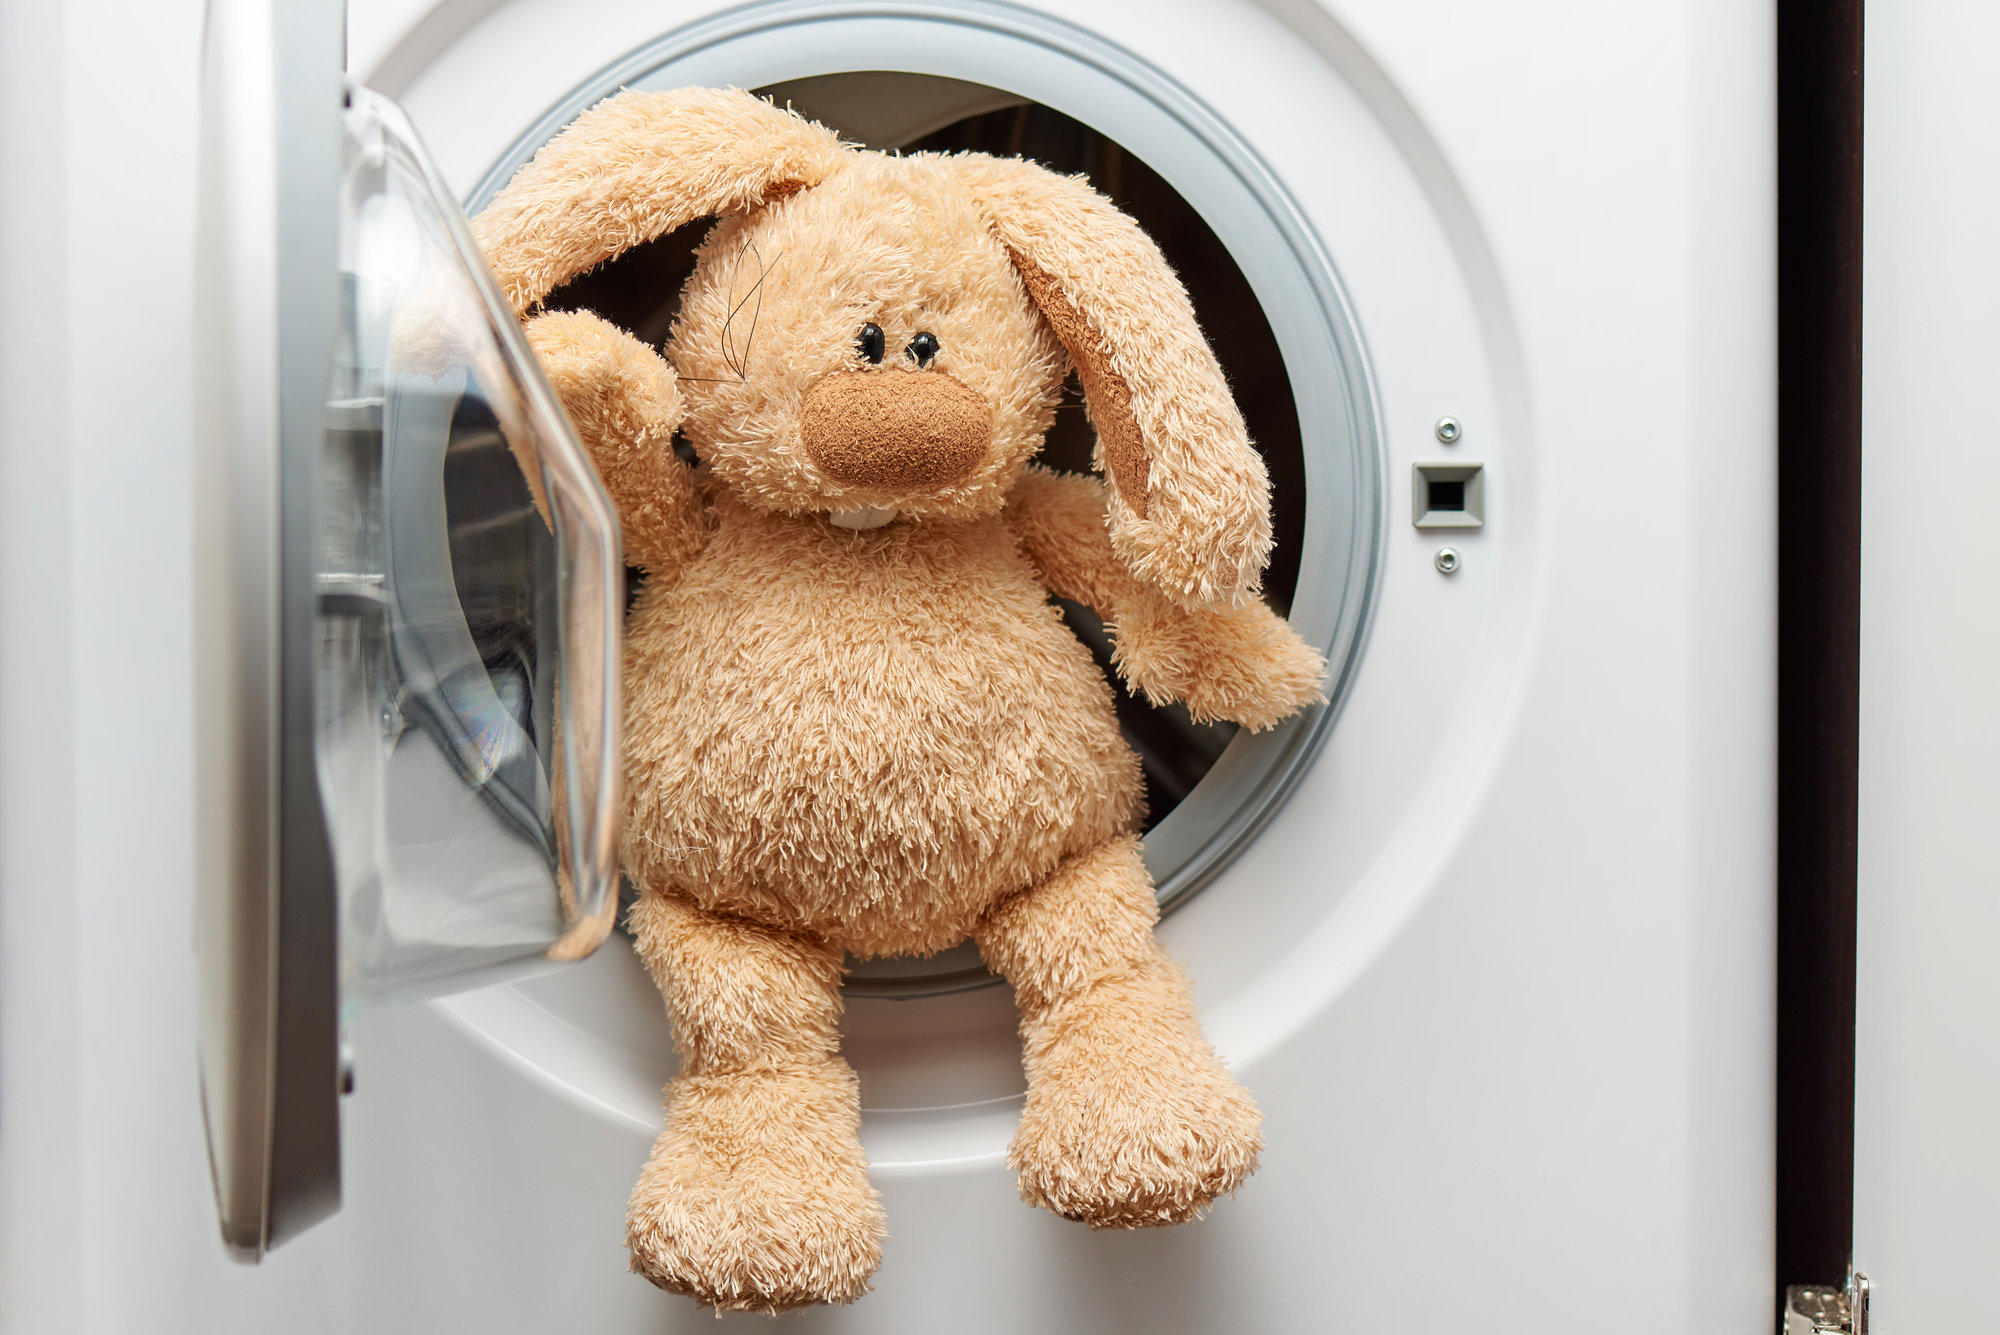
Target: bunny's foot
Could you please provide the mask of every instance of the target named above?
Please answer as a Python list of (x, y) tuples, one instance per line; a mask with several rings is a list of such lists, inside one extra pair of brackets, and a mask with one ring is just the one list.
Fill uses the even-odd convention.
[(1217, 1196), (1232, 1191), (1253, 1172), (1261, 1146), (1260, 1115), (1252, 1099), (1221, 1065), (1195, 1025), (1182, 977), (1162, 958), (1156, 968), (1098, 982), (1082, 995), (1058, 1004), (1026, 1026), (1031, 1079), (1026, 1106), (1009, 1155), (1025, 1200), (1098, 1228), (1129, 1228), (1179, 1223), (1195, 1217)]
[(667, 1122), (633, 1192), (627, 1216), (632, 1268), (660, 1287), (721, 1309), (775, 1313), (804, 1305), (850, 1302), (868, 1291), (885, 1232), (881, 1201), (870, 1185), (858, 1139), (858, 1094), (853, 1075), (843, 1064), (686, 1077), (671, 1086)]
[(683, 1058), (682, 1074), (669, 1086), (667, 1123), (631, 1197), (627, 1228), (633, 1268), (661, 1287), (722, 1309), (777, 1312), (808, 1304), (849, 1302), (867, 1291), (885, 1233), (881, 1203), (869, 1183), (859, 1138), (859, 1091), (853, 1072), (838, 1056), (840, 954), (822, 943), (773, 928), (708, 913), (666, 894), (646, 893), (628, 915), (640, 953), (664, 993)]
[(1258, 1109), (1201, 1036), (1186, 978), (1151, 939), (1157, 909), (1135, 840), (1122, 839), (1071, 861), (1042, 884), (996, 907), (979, 936), (989, 963), (1013, 981), (1020, 1001), (1029, 1096), (1009, 1157), (1025, 1200), (1095, 1227), (1140, 1227), (1182, 1222), (1198, 1215), (1217, 1196), (1235, 1189), (1254, 1171), (1262, 1142)]

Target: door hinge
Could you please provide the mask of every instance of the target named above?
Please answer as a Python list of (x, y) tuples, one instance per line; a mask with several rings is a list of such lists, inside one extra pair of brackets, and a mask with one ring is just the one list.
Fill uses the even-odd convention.
[(1870, 1283), (1865, 1273), (1850, 1269), (1845, 1286), (1793, 1285), (1788, 1287), (1781, 1335), (1869, 1335)]

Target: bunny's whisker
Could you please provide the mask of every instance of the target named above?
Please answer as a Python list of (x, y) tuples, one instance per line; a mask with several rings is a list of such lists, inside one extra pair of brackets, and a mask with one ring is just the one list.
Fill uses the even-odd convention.
[[(725, 362), (739, 379), (747, 379), (742, 365), (736, 357), (732, 337), (732, 327), (734, 316), (742, 303), (738, 302), (724, 319), (721, 331), (720, 341)], [(729, 293), (734, 294), (744, 258), (749, 254), (753, 243), (747, 241), (739, 250), (730, 270)]]
[[(783, 251), (767, 267), (753, 238), (740, 249), (731, 275), (730, 292), (734, 294), (736, 275), (746, 254), (754, 256), (759, 266), (759, 276), (748, 292), (732, 306), (723, 323), (722, 338), (725, 359), (740, 380), (747, 380), (748, 359), (754, 340), (762, 304), (761, 290), (770, 271), (783, 256)], [(735, 351), (732, 332), (734, 319), (753, 298), (758, 302), (753, 310), (751, 328), (740, 357)]]
[[(761, 290), (768, 275), (783, 259), (785, 253), (781, 251), (764, 271), (752, 291), (756, 298), (756, 304), (753, 310), (750, 330), (744, 348), (744, 360), (746, 367), (754, 344), (760, 318), (763, 301)], [(762, 266), (761, 255), (758, 260)]]

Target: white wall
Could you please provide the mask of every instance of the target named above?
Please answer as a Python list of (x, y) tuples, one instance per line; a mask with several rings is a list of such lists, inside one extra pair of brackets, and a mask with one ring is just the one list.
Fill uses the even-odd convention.
[(64, 382), (66, 362), (67, 176), (60, 104), (65, 23), (55, 6), (0, 4), (0, 285), (16, 315), (0, 320), (0, 1322), (13, 1331), (77, 1329), (76, 1242), (76, 997), (72, 980), (78, 916), (68, 891), (73, 879), (72, 693), (69, 683), (71, 623), (66, 513), (72, 492)]
[(2000, 800), (2000, 582), (1993, 530), (2000, 448), (2000, 100), (1990, 63), (2000, 44), (2000, 7), (1978, 0), (1906, 0), (1869, 6), (1867, 36), (1865, 434), (1860, 933), (1856, 1262), (1877, 1282), (1877, 1328), (1888, 1335), (1992, 1329), (1989, 1283), (2000, 1247), (2000, 872), (1993, 852)]
[(196, 1086), (191, 906), (189, 325), (200, 0), (71, 0), (63, 4), (0, 3), (0, 495), (0, 1330), (10, 1335), (113, 1335), (280, 1330), (295, 1335), (342, 1329), (337, 1306), (316, 1299), (341, 1270), (334, 1228), (252, 1272), (225, 1260), (212, 1207)]

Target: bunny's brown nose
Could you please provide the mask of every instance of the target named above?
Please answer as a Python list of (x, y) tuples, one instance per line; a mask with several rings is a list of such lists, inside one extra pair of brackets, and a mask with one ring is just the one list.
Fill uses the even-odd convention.
[(941, 371), (842, 371), (819, 380), (805, 397), (801, 423), (804, 449), (821, 474), (840, 482), (890, 493), (939, 489), (968, 475), (984, 457), (992, 432), (992, 410), (983, 396)]

